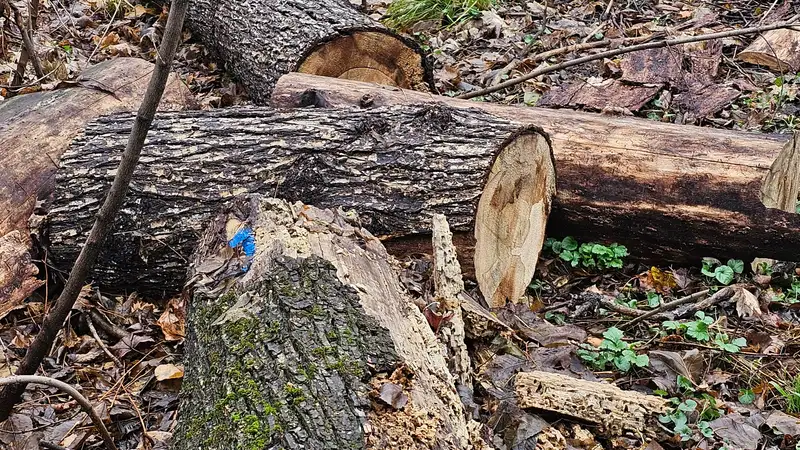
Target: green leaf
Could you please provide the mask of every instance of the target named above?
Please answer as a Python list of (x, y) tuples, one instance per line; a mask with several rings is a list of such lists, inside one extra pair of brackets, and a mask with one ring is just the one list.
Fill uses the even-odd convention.
[(691, 412), (695, 410), (697, 406), (697, 402), (691, 399), (687, 399), (682, 402), (682, 403), (678, 405), (677, 409), (684, 412)]
[(621, 356), (617, 356), (619, 357), (614, 358), (614, 364), (619, 370), (620, 371), (624, 373), (629, 371), (631, 367), (631, 363), (630, 362), (627, 358)]
[(729, 285), (733, 281), (734, 277), (734, 271), (730, 266), (724, 265), (726, 266), (720, 266), (716, 268), (714, 272), (714, 276), (721, 284), (725, 285)]
[(731, 340), (731, 344), (735, 345), (738, 347), (742, 348), (747, 346), (747, 343), (746, 338), (740, 337), (741, 338), (737, 338), (732, 341)]
[(578, 247), (578, 242), (572, 237), (570, 236), (566, 236), (561, 242), (562, 246), (565, 250), (569, 250), (573, 251), (577, 249)]
[(664, 321), (661, 326), (668, 330), (677, 330), (681, 324), (680, 322), (676, 321)]
[(647, 298), (648, 306), (651, 308), (655, 308), (661, 305), (661, 300), (662, 300), (660, 295), (654, 292), (648, 292), (647, 294)]
[(727, 266), (731, 268), (736, 274), (742, 274), (744, 269), (744, 261), (735, 259), (731, 259), (727, 261)]
[(560, 258), (566, 261), (575, 261), (577, 255), (574, 254), (573, 251), (569, 250), (564, 250), (559, 254)]
[(616, 342), (620, 341), (624, 337), (624, 332), (616, 327), (612, 327), (603, 332), (603, 337), (609, 340)]
[(740, 392), (738, 398), (739, 402), (743, 404), (751, 404), (753, 403), (755, 399), (755, 395), (752, 389), (743, 389), (745, 390), (740, 390)]
[(693, 391), (694, 389), (694, 385), (689, 378), (679, 375), (677, 377), (676, 384), (677, 384), (679, 388), (689, 391)]
[(708, 331), (708, 324), (703, 321), (695, 321), (687, 324), (687, 329), (686, 334), (694, 339), (702, 342), (709, 341), (710, 337)]
[(608, 253), (609, 249), (605, 246), (600, 244), (594, 244), (591, 248), (591, 252), (594, 254), (599, 255), (603, 255), (607, 253)]
[(523, 41), (528, 45), (531, 45), (535, 40), (533, 36), (529, 34), (527, 34), (523, 37)]
[(665, 397), (669, 395), (667, 391), (659, 389), (655, 389), (654, 391), (653, 389), (653, 394), (658, 396)]
[(644, 367), (648, 366), (649, 362), (649, 358), (648, 355), (637, 355), (632, 362), (637, 366), (640, 367)]
[(612, 244), (612, 246), (611, 247), (614, 253), (614, 256), (619, 258), (627, 256), (628, 254), (627, 248), (625, 246), (616, 244)]

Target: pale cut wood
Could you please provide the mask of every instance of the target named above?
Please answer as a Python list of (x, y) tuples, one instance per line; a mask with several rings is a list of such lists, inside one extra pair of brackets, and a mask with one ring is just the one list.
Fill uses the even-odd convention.
[[(83, 72), (73, 87), (21, 95), (0, 103), (0, 157), (2, 172), (0, 179), (0, 236), (15, 229), (27, 234), (27, 222), (32, 213), (37, 200), (49, 197), (53, 193), (56, 171), (62, 154), (87, 122), (103, 114), (137, 110), (155, 65), (139, 58), (116, 58), (90, 67)], [(178, 77), (171, 76), (165, 89), (160, 110), (184, 109), (192, 103), (191, 94)]]
[[(197, 449), (268, 448), (468, 449), (479, 443), (469, 439), (469, 430), (443, 352), (424, 317), (400, 283), (390, 258), (379, 240), (338, 212), (254, 195), (229, 201), (225, 211), (210, 223), (193, 258), (187, 288), (192, 298), (188, 315), (189, 328), (180, 421), (176, 434), (175, 450)], [(240, 233), (248, 235), (254, 250), (243, 254), (241, 245), (230, 240)], [(376, 398), (385, 389), (396, 392)]]
[[(482, 102), (459, 100), (385, 86), (292, 73), (281, 77), (273, 95), (273, 104), (282, 108), (309, 105), (338, 107), (349, 105), (367, 107), (436, 101), (454, 107), (480, 109), (519, 123), (532, 123), (543, 128), (551, 137), (558, 177), (558, 189), (546, 231), (554, 237), (573, 236), (582, 241), (616, 241), (627, 246), (632, 256), (650, 261), (695, 264), (704, 256), (749, 259), (760, 256), (793, 261), (800, 246), (800, 216), (793, 214), (788, 206), (797, 195), (790, 182), (777, 191), (767, 188), (771, 198), (786, 198), (784, 211), (769, 207), (771, 201), (760, 199), (769, 172), (771, 179), (791, 178), (800, 172), (795, 159), (784, 156), (796, 148), (799, 135), (769, 135), (664, 123), (640, 119), (543, 108), (514, 107)], [(399, 255), (408, 250), (421, 251), (420, 242), (385, 242), (386, 247)], [(454, 238), (460, 251), (469, 250), (469, 240), (457, 233)]]
[(435, 214), (432, 219), (433, 273), (436, 300), (440, 302), (443, 307), (441, 313), (445, 315), (451, 314), (450, 318), (440, 329), (441, 337), (447, 350), (450, 371), (457, 383), (471, 390), (472, 381), (470, 357), (465, 342), (465, 326), (461, 306), (461, 295), (464, 290), (464, 284), (455, 246), (452, 241), (452, 235), (446, 217), (440, 214)]
[(273, 89), (280, 76), (288, 72), (297, 71), (324, 76), (375, 82), (427, 91), (433, 89), (432, 73), (423, 51), (415, 41), (395, 33), (355, 8), (346, 0), (224, 0), (196, 0), (187, 17), (187, 25), (193, 32), (243, 84), (252, 100), (258, 104), (268, 104)]
[(767, 31), (753, 41), (750, 45), (737, 55), (737, 60), (768, 67), (774, 71), (782, 73), (800, 70), (800, 31), (785, 28)]
[(657, 428), (657, 416), (667, 411), (668, 402), (663, 398), (632, 391), (623, 390), (611, 384), (581, 380), (554, 373), (539, 371), (517, 373), (515, 380), (515, 391), (517, 398), (517, 403), (520, 408), (535, 408), (562, 414), (598, 425), (603, 432), (610, 436), (621, 436), (625, 430), (652, 435)]
[(501, 307), (508, 301), (517, 301), (524, 293), (534, 274), (537, 261), (544, 242), (546, 226), (556, 188), (556, 176), (549, 141), (542, 135), (520, 137), (501, 152), (494, 163), (478, 204), (475, 225), (475, 246), (474, 261), (476, 278), (481, 291), (490, 306)]
[[(180, 289), (184, 280), (186, 263), (205, 223), (229, 197), (247, 193), (258, 193), (329, 207), (357, 210), (364, 226), (379, 237), (422, 236), (431, 245), (431, 216), (444, 213), (453, 229), (472, 233), (479, 201), (494, 161), (508, 161), (509, 170), (519, 170), (505, 154), (550, 160), (546, 139), (536, 127), (522, 126), (477, 110), (452, 109), (441, 105), (402, 106), (372, 109), (307, 109), (235, 108), (198, 112), (165, 113), (156, 117), (121, 212), (116, 216), (113, 234), (93, 270), (93, 280), (112, 292), (131, 290), (154, 296), (168, 295)], [(132, 119), (132, 115), (106, 116), (89, 125), (63, 158), (58, 177), (59, 184), (50, 214), (49, 254), (57, 267), (69, 268), (79, 250), (113, 174)], [(499, 186), (515, 179), (494, 175), (492, 211), (503, 211), (504, 202), (526, 202), (546, 191), (534, 183), (552, 184), (552, 179), (532, 180), (513, 186)], [(526, 214), (508, 217), (502, 227), (524, 228), (531, 218)], [(487, 253), (483, 256), (488, 267), (494, 267), (492, 260), (509, 255)], [(517, 238), (518, 234), (490, 236), (486, 240)], [(506, 247), (527, 249), (528, 241)], [(530, 248), (533, 260), (540, 248)]]
[(792, 213), (796, 213), (798, 205), (798, 196), (800, 192), (800, 139), (796, 133), (794, 139), (789, 140), (776, 158), (765, 176), (761, 191), (761, 199), (766, 207), (778, 209)]

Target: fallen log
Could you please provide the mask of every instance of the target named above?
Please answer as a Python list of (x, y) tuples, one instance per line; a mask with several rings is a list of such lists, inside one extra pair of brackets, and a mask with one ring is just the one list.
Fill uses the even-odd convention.
[[(188, 259), (204, 225), (224, 201), (237, 194), (257, 193), (329, 207), (356, 209), (364, 226), (378, 236), (430, 235), (432, 217), (436, 212), (445, 215), (454, 229), (482, 234), (482, 290), (495, 305), (520, 294), (532, 275), (541, 246), (555, 176), (548, 140), (534, 127), (517, 125), (477, 110), (459, 110), (433, 105), (360, 110), (306, 109), (278, 111), (266, 107), (159, 114), (154, 121), (125, 202), (91, 277), (110, 291), (134, 290), (151, 295), (171, 294), (181, 289)], [(103, 117), (89, 125), (63, 157), (55, 198), (50, 214), (49, 254), (56, 267), (67, 268), (73, 263), (110, 182), (134, 117), (130, 114)], [(493, 233), (480, 227), (504, 226)]]
[(335, 77), (380, 83), (427, 91), (433, 89), (431, 70), (419, 45), (413, 41), (392, 32), (351, 5), (348, 0), (252, 0), (244, 3), (239, 0), (197, 0), (187, 15), (187, 25), (193, 32), (243, 84), (252, 100), (260, 104), (268, 104), (275, 83), (282, 74), (295, 71), (330, 77)]
[(514, 380), (517, 405), (521, 408), (531, 408), (553, 412), (586, 421), (598, 425), (601, 431), (610, 436), (620, 436), (626, 431), (653, 435), (658, 428), (657, 416), (667, 411), (668, 401), (662, 398), (633, 391), (626, 391), (610, 384), (582, 380), (555, 373), (539, 371), (517, 373)]
[[(0, 178), (0, 236), (17, 229), (27, 236), (27, 223), (38, 200), (45, 199), (52, 194), (55, 183), (55, 174), (61, 155), (87, 122), (103, 114), (136, 110), (144, 94), (153, 64), (138, 58), (116, 58), (87, 68), (71, 87), (21, 95), (0, 103), (0, 164), (3, 169)], [(165, 110), (184, 109), (191, 101), (191, 94), (178, 78), (173, 76), (166, 87), (160, 109)]]
[(214, 219), (204, 233), (190, 267), (188, 329), (180, 411), (173, 449), (287, 448), (336, 449), (345, 448), (466, 449), (478, 444), (471, 434), (445, 358), (428, 323), (400, 283), (383, 245), (365, 229), (352, 225), (347, 214), (252, 195), (229, 201), (225, 212)]
[[(696, 263), (704, 256), (750, 258), (761, 256), (795, 261), (800, 243), (800, 217), (795, 212), (800, 184), (800, 136), (770, 135), (670, 124), (639, 119), (543, 108), (517, 107), (447, 98), (385, 86), (292, 73), (282, 77), (275, 89), (272, 102), (275, 107), (323, 106), (338, 107), (350, 105), (368, 107), (436, 101), (453, 107), (478, 108), (497, 116), (521, 123), (534, 123), (543, 128), (551, 138), (558, 175), (557, 193), (548, 225), (548, 234), (561, 237), (571, 235), (582, 240), (616, 241), (625, 244), (634, 256), (662, 263)], [(397, 254), (431, 248), (424, 240), (384, 242), (390, 252)], [(468, 248), (470, 236), (461, 234), (454, 239), (459, 249)]]

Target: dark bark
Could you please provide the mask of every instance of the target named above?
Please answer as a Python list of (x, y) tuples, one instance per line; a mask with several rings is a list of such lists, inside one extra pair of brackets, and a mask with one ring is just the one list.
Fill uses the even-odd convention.
[[(783, 260), (797, 260), (800, 246), (800, 215), (794, 214), (799, 186), (800, 135), (772, 135), (656, 122), (648, 120), (555, 109), (507, 106), (484, 102), (472, 102), (349, 80), (332, 80), (293, 72), (281, 79), (273, 95), (273, 106), (282, 108), (298, 106), (315, 97), (315, 104), (336, 107), (371, 105), (381, 107), (435, 100), (457, 108), (479, 108), (494, 115), (522, 123), (535, 123), (550, 135), (558, 174), (557, 191), (547, 229), (548, 235), (559, 238), (571, 235), (582, 241), (615, 241), (626, 245), (634, 258), (655, 263), (697, 264), (702, 257), (751, 259), (758, 256)], [(405, 249), (419, 251), (421, 241), (403, 238), (384, 244), (394, 253)], [(460, 250), (469, 236), (455, 235)]]
[[(27, 235), (28, 221), (37, 200), (44, 200), (51, 196), (55, 185), (55, 174), (61, 155), (68, 147), (73, 139), (89, 121), (103, 114), (135, 110), (141, 102), (145, 92), (147, 78), (154, 68), (153, 64), (138, 58), (117, 58), (86, 68), (73, 87), (22, 95), (0, 102), (0, 166), (2, 170), (0, 177), (0, 236), (16, 229)], [(172, 75), (159, 108), (163, 110), (185, 109), (190, 103), (191, 95), (183, 83)]]
[[(346, 217), (331, 211), (254, 196), (226, 201), (226, 211), (210, 223), (192, 260), (187, 295), (191, 296), (187, 322), (186, 372), (173, 450), (277, 448), (334, 449), (359, 448), (467, 448), (467, 433), (461, 405), (436, 338), (419, 310), (403, 290), (381, 244), (365, 230), (352, 226)], [(391, 407), (376, 398), (384, 387), (398, 389), (409, 403)], [(249, 255), (230, 239), (241, 232), (254, 237)], [(407, 419), (424, 410), (424, 420), (415, 427)]]
[[(128, 196), (115, 221), (112, 236), (102, 250), (92, 278), (110, 290), (134, 290), (151, 295), (172, 294), (181, 289), (188, 259), (206, 222), (230, 196), (245, 193), (259, 193), (331, 207), (357, 210), (363, 225), (376, 235), (396, 236), (430, 232), (433, 213), (445, 214), (454, 230), (472, 232), (478, 200), (495, 156), (519, 135), (542, 137), (536, 131), (481, 112), (427, 105), (364, 110), (303, 109), (284, 111), (254, 108), (160, 114), (154, 123)], [(57, 267), (69, 267), (96, 212), (99, 201), (110, 182), (131, 123), (131, 115), (106, 116), (89, 125), (63, 157), (53, 208), (50, 213), (50, 255)]]
[[(432, 90), (432, 74), (425, 60), (424, 54), (416, 43), (393, 33), (352, 6), (348, 0), (253, 0), (246, 2), (238, 0), (196, 0), (189, 14), (188, 25), (204, 44), (214, 51), (229, 71), (243, 83), (252, 99), (257, 103), (266, 104), (279, 77), (286, 73), (298, 70), (328, 76), (379, 81), (412, 89)], [(319, 53), (312, 57), (313, 52), (333, 52), (328, 55)]]

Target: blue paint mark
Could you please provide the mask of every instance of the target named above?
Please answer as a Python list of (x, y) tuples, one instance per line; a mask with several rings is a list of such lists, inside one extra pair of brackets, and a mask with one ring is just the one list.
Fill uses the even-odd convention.
[(242, 266), (242, 271), (245, 272), (249, 269), (250, 261), (255, 254), (255, 238), (252, 229), (248, 227), (245, 227), (237, 232), (233, 238), (227, 244), (232, 248), (236, 248), (241, 245), (243, 251), (247, 259), (246, 263)]

